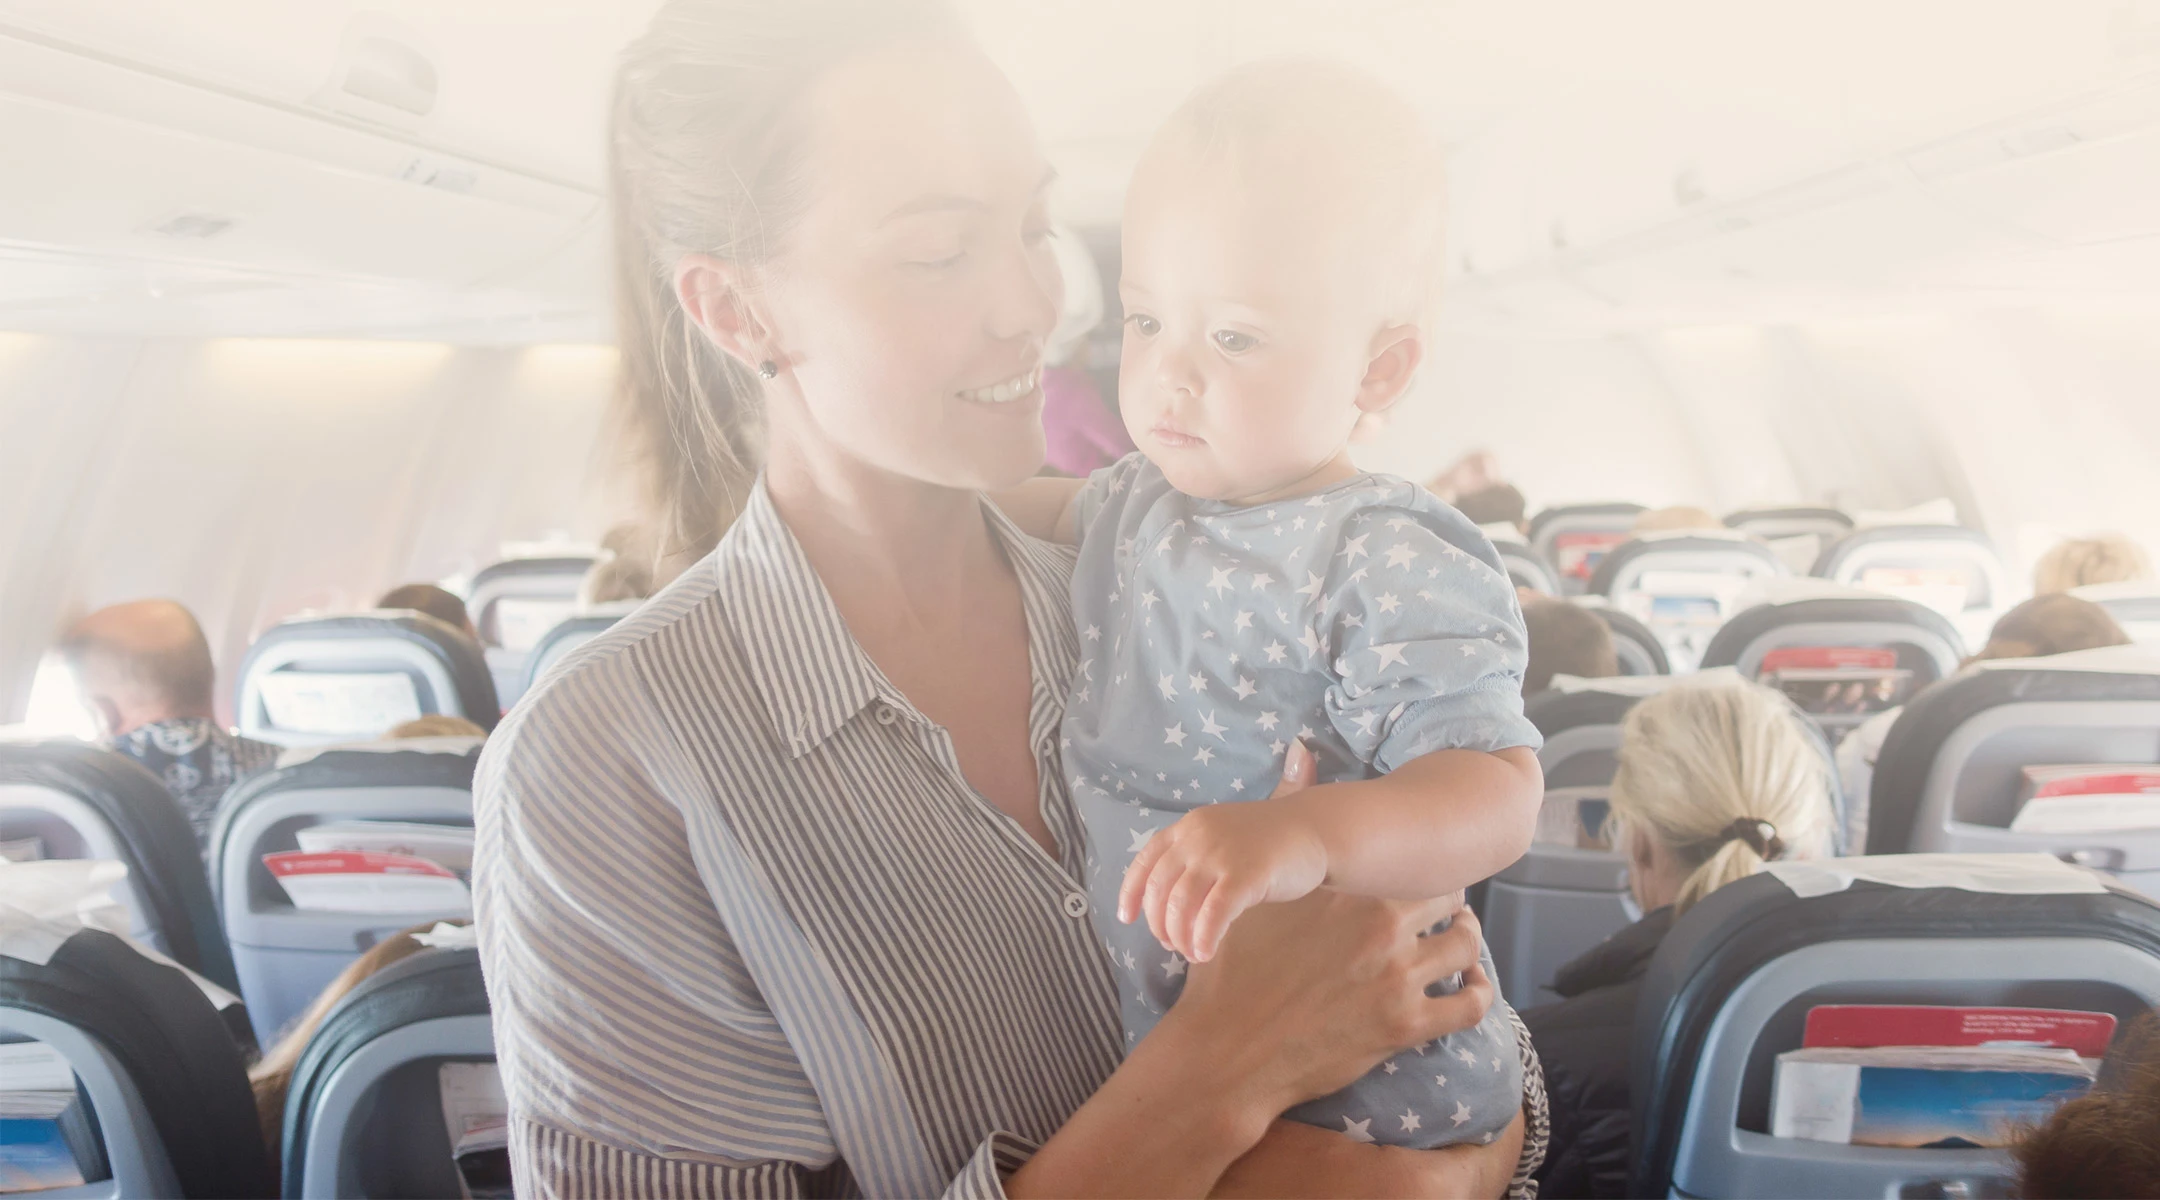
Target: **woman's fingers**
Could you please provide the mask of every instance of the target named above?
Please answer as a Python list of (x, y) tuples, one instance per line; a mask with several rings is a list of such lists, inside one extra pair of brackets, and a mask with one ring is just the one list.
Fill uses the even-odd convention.
[(1150, 872), (1142, 900), (1142, 906), (1150, 932), (1160, 942), (1168, 945), (1168, 931), (1164, 912), (1169, 898), (1186, 871), (1182, 863), (1174, 861), (1159, 864)]
[(1480, 964), (1472, 963), (1462, 974), (1462, 985), (1456, 992), (1427, 999), (1420, 1014), (1420, 1040), (1435, 1040), (1473, 1027), (1484, 1019), (1496, 997), (1495, 989)]
[(1281, 782), (1272, 794), (1272, 798), (1287, 796), (1313, 784), (1316, 778), (1317, 763), (1309, 748), (1299, 739), (1291, 744), (1286, 754)]

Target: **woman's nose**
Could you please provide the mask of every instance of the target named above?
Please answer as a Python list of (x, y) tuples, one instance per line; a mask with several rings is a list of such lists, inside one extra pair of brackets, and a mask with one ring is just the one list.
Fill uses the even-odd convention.
[(991, 313), (990, 327), (992, 335), (1002, 341), (1026, 337), (1040, 344), (1047, 341), (1061, 314), (1063, 299), (1063, 277), (1052, 254), (1034, 247), (1021, 246), (1001, 272), (999, 293)]

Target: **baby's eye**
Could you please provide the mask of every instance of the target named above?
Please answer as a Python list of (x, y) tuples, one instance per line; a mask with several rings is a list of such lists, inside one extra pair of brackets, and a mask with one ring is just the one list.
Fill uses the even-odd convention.
[(1161, 327), (1159, 321), (1152, 317), (1141, 313), (1130, 314), (1127, 320), (1132, 327), (1143, 336), (1151, 337), (1160, 332)]
[(1225, 352), (1231, 354), (1243, 353), (1257, 345), (1257, 340), (1249, 335), (1233, 330), (1219, 330), (1212, 335), (1214, 342)]

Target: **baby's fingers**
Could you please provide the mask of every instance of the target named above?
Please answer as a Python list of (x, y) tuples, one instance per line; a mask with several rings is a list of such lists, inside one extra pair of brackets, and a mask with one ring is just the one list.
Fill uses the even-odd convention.
[(1237, 888), (1225, 883), (1212, 888), (1193, 921), (1191, 936), (1192, 946), (1186, 957), (1195, 962), (1205, 962), (1213, 957), (1232, 922), (1255, 902), (1250, 890)]
[(1151, 874), (1169, 846), (1169, 839), (1158, 834), (1147, 839), (1122, 879), (1117, 904), (1117, 917), (1120, 922), (1129, 924), (1140, 914), (1147, 885)]
[(1193, 922), (1209, 894), (1218, 884), (1218, 878), (1212, 872), (1189, 867), (1183, 874), (1165, 906), (1165, 924), (1169, 936), (1164, 939), (1164, 944), (1189, 959), (1193, 959)]
[(1141, 902), (1150, 931), (1159, 942), (1169, 946), (1170, 940), (1165, 910), (1173, 891), (1187, 871), (1187, 865), (1181, 858), (1170, 856), (1158, 862), (1150, 872)]

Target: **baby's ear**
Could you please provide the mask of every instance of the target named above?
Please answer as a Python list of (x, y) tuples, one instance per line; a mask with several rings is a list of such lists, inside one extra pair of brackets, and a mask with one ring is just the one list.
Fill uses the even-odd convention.
[(1372, 343), (1366, 372), (1359, 385), (1356, 404), (1366, 415), (1382, 414), (1407, 392), (1424, 358), (1423, 334), (1416, 325), (1391, 325), (1376, 335)]

